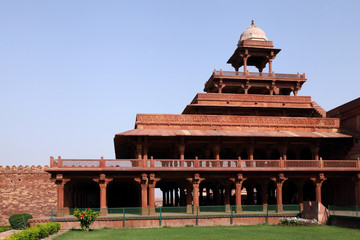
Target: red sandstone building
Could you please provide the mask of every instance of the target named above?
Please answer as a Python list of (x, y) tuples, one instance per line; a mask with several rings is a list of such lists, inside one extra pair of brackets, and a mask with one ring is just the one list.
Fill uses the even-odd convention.
[[(51, 159), (50, 167), (46, 169), (57, 188), (57, 208), (92, 207), (108, 208), (125, 207), (146, 207), (143, 214), (152, 214), (155, 206), (155, 188), (159, 188), (163, 195), (163, 206), (188, 206), (190, 212), (191, 206), (214, 205), (236, 205), (239, 211), (242, 204), (251, 205), (277, 204), (280, 212), (283, 204), (296, 204), (311, 200), (321, 202), (326, 206), (330, 204), (341, 205), (360, 205), (360, 163), (358, 159), (360, 148), (358, 143), (360, 128), (360, 103), (359, 99), (339, 107), (327, 113), (308, 96), (297, 96), (306, 80), (305, 74), (288, 74), (274, 73), (271, 66), (280, 49), (274, 48), (272, 41), (268, 41), (264, 32), (253, 23), (242, 34), (234, 53), (227, 62), (234, 67), (235, 71), (214, 70), (205, 85), (204, 93), (198, 93), (181, 114), (138, 114), (136, 118), (135, 129), (116, 134), (114, 139), (116, 159)], [(248, 72), (248, 66), (255, 66), (259, 72)]]

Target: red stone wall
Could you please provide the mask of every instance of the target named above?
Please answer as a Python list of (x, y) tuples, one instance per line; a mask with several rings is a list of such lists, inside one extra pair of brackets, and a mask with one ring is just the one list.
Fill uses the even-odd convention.
[(0, 166), (0, 225), (9, 224), (8, 221), (9, 216), (14, 213), (21, 213), (25, 212), (31, 214), (35, 217), (40, 217), (49, 215), (50, 209), (56, 207), (57, 196), (56, 187), (54, 183), (50, 181), (50, 174), (44, 171), (44, 167), (40, 166), (34, 167), (36, 166), (17, 166), (7, 167)]

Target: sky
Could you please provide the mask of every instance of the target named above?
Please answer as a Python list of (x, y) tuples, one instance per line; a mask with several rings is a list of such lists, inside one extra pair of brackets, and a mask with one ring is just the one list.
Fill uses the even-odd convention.
[(298, 95), (309, 96), (327, 111), (356, 98), (360, 97), (358, 72), (360, 60), (360, 26), (360, 1), (324, 1), (239, 1), (122, 1), (66, 0), (38, 1), (0, 0), (0, 165), (48, 165), (50, 156), (66, 158), (115, 158), (113, 140), (114, 134), (133, 129), (137, 113), (157, 113), (180, 114), (198, 92), (203, 92), (204, 85), (214, 69), (233, 70), (226, 62), (233, 53), (241, 34), (254, 19), (256, 25), (265, 31), (267, 38), (273, 42), (276, 48), (282, 48), (273, 63), (273, 71), (279, 73), (306, 73), (307, 81)]

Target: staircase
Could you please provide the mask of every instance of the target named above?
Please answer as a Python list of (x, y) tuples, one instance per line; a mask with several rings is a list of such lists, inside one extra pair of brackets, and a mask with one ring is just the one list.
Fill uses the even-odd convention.
[(312, 101), (311, 106), (312, 104), (312, 106), (319, 115), (324, 118), (326, 117), (326, 112), (321, 106), (316, 103), (317, 102)]

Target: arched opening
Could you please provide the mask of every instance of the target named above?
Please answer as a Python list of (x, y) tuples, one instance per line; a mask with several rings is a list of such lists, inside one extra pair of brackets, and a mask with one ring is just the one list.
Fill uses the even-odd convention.
[(296, 160), (297, 158), (295, 151), (292, 149), (288, 149), (286, 154), (287, 158), (287, 160)]
[(250, 159), (248, 157), (247, 151), (246, 150), (242, 150), (240, 154), (240, 158), (244, 160)]
[(271, 151), (270, 158), (272, 160), (279, 160), (281, 155), (280, 154), (280, 153), (278, 149), (274, 149)]
[(312, 158), (312, 151), (307, 147), (306, 147), (302, 149), (300, 153), (300, 160), (311, 160)]
[(138, 184), (133, 181), (126, 181), (115, 180), (115, 179), (109, 183), (107, 187), (107, 204), (109, 208), (126, 207), (139, 207), (140, 205), (140, 189)]
[(230, 147), (226, 148), (222, 148), (220, 152), (220, 159), (237, 159), (237, 155), (235, 150), (233, 149), (235, 148), (231, 148)]
[(269, 183), (267, 187), (267, 203), (270, 205), (275, 205), (277, 204), (276, 193), (276, 186), (274, 182), (273, 181), (269, 182)]
[(282, 198), (283, 196), (283, 204), (294, 204), (298, 203), (298, 190), (297, 186), (294, 182), (287, 180), (289, 181), (285, 181), (283, 185)]
[(97, 183), (92, 180), (73, 180), (68, 183), (64, 186), (67, 186), (68, 191), (64, 191), (70, 193), (69, 196), (65, 196), (65, 207), (74, 208), (99, 208), (100, 206), (100, 189), (98, 183)]
[(303, 201), (315, 201), (316, 199), (316, 195), (314, 182), (310, 180), (308, 180), (303, 186)]
[(264, 149), (256, 148), (254, 149), (254, 153), (253, 155), (255, 160), (263, 160), (267, 159), (267, 157), (266, 153)]

